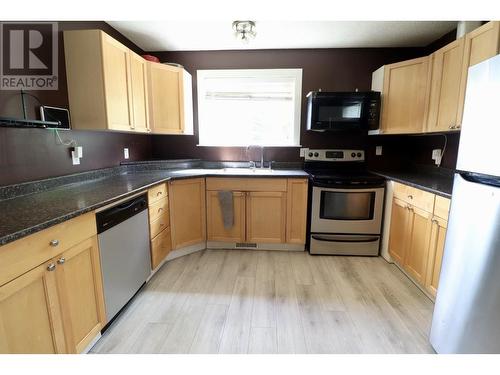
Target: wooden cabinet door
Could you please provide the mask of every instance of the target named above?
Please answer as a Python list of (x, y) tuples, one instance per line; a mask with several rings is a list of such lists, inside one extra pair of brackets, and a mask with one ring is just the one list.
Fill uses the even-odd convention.
[(246, 224), (247, 242), (254, 243), (285, 243), (286, 239), (285, 229), (286, 225), (286, 192), (248, 192), (246, 202)]
[(404, 259), (403, 267), (414, 279), (422, 285), (424, 285), (425, 281), (426, 272), (432, 224), (432, 214), (423, 210), (410, 206), (410, 216), (408, 222), (407, 233), (409, 234), (408, 239), (408, 247)]
[(427, 132), (447, 131), (455, 129), (458, 123), (457, 121), (460, 93), (460, 82), (462, 75), (462, 71), (464, 48), (464, 38), (460, 38), (437, 51), (431, 55), (432, 64), (431, 93), (430, 91), (429, 110), (427, 124)]
[(434, 297), (436, 296), (441, 268), (443, 253), (444, 253), (445, 239), (447, 227), (447, 221), (438, 217), (434, 217), (432, 220), (432, 228), (430, 245), (429, 249), (428, 260), (425, 284), (426, 290)]
[(106, 34), (102, 32), (102, 44), (104, 83), (108, 129), (133, 131), (131, 86), (130, 77), (130, 66), (129, 49)]
[(407, 245), (408, 235), (408, 228), (409, 212), (407, 203), (406, 203), (401, 200), (394, 198), (392, 204), (392, 211), (390, 228), (389, 247), (389, 252), (394, 261), (403, 267)]
[(148, 62), (148, 82), (150, 95), (149, 96), (150, 120), (153, 133), (167, 134), (178, 134), (182, 133), (184, 129), (183, 94), (183, 69), (158, 63)]
[(147, 80), (147, 66), (146, 61), (140, 56), (129, 50), (130, 64), (130, 75), (132, 99), (132, 103), (133, 107), (132, 111), (133, 119), (133, 125), (136, 132), (150, 132), (149, 121), (148, 99)]
[(233, 242), (245, 242), (245, 192), (233, 192), (233, 226), (229, 229), (224, 228), (224, 221), (218, 195), (219, 191), (207, 191), (207, 239), (210, 241)]
[(462, 119), (467, 81), (468, 68), (474, 65), (498, 54), (500, 46), (500, 21), (491, 21), (465, 35), (464, 53), (461, 82), (460, 87), (460, 93), (458, 115), (458, 121), (457, 125), (460, 129)]
[(57, 279), (61, 297), (61, 302), (67, 345), (69, 353), (80, 353), (86, 348), (102, 329), (105, 323), (105, 314), (101, 271), (97, 237), (94, 236), (65, 251), (60, 257), (56, 258), (57, 266)]
[(186, 179), (173, 181), (169, 182), (169, 195), (170, 217), (172, 243), (173, 249), (176, 249), (206, 241), (206, 217), (205, 194), (205, 178), (195, 178), (193, 179)]
[(423, 57), (384, 66), (384, 79), (382, 97), (382, 109), (381, 130), (383, 134), (396, 133), (421, 133), (424, 129), (424, 124), (427, 117), (427, 110), (429, 90), (430, 73), (429, 64), (429, 57)]
[(0, 353), (66, 353), (64, 333), (60, 309), (56, 278), (56, 272), (46, 270), (50, 263), (39, 266), (0, 287)]
[(287, 185), (287, 210), (286, 215), (287, 219), (286, 232), (286, 242), (288, 243), (305, 244), (306, 236), (307, 215), (308, 179), (288, 179)]
[(157, 235), (151, 240), (151, 264), (152, 270), (156, 269), (160, 264), (168, 255), (172, 248), (171, 235), (170, 228), (166, 228)]

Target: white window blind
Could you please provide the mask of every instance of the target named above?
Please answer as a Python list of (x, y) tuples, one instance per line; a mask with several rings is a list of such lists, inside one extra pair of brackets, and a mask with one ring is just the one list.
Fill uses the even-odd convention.
[(203, 146), (246, 146), (251, 145), (274, 146), (300, 146), (300, 118), (302, 69), (253, 69), (251, 70), (201, 70), (197, 71), (199, 143)]

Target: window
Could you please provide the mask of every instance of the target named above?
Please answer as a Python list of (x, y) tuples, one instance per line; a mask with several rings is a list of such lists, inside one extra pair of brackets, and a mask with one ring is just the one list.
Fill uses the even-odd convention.
[(274, 146), (300, 146), (300, 115), (302, 84), (302, 69), (254, 69), (250, 70), (197, 70), (198, 104), (199, 142), (201, 146), (246, 146), (251, 145)]

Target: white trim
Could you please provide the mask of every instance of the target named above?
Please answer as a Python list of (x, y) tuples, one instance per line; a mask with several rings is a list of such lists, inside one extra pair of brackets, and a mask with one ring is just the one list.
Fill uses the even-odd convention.
[(80, 354), (88, 354), (93, 347), (99, 340), (102, 337), (101, 332), (98, 332), (98, 333), (87, 346)]
[(293, 144), (276, 146), (264, 145), (264, 147), (300, 147), (300, 134), (301, 116), (302, 94), (302, 76), (303, 72), (302, 68), (291, 68), (289, 69), (221, 69), (197, 70), (197, 96), (198, 118), (198, 136), (200, 143), (198, 146), (215, 147), (244, 147), (249, 145), (204, 144), (201, 144), (201, 124), (204, 116), (203, 95), (205, 91), (204, 86), (204, 82), (205, 78), (231, 77), (249, 78), (256, 77), (254, 78), (272, 77), (293, 78), (295, 81), (294, 104)]

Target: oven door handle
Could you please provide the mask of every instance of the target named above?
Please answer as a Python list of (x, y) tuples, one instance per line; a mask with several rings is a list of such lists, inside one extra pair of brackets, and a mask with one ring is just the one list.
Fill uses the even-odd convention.
[(377, 236), (363, 237), (349, 238), (341, 236), (323, 235), (312, 235), (312, 238), (319, 241), (334, 242), (355, 243), (365, 242), (365, 243), (378, 241), (381, 238)]

